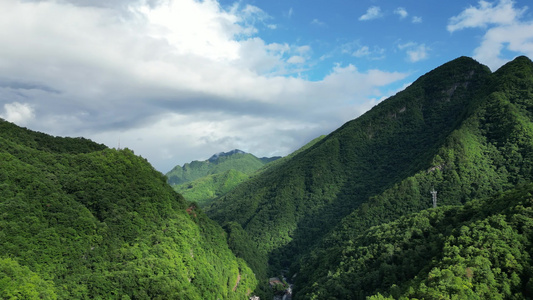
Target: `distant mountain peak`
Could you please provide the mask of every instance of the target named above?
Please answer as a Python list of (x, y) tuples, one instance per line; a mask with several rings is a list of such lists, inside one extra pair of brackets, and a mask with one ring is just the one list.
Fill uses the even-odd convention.
[(208, 159), (209, 162), (213, 162), (217, 160), (221, 157), (230, 156), (236, 154), (245, 154), (247, 153), (243, 151), (238, 149), (235, 149), (228, 152), (220, 152), (215, 154)]

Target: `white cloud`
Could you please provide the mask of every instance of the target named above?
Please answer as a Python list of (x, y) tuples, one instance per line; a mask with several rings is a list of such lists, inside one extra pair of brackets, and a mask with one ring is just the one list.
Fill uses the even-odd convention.
[(422, 17), (414, 16), (412, 18), (412, 23), (422, 23)]
[(525, 8), (518, 10), (513, 7), (514, 2), (511, 0), (500, 0), (497, 5), (486, 1), (480, 0), (477, 7), (471, 6), (463, 11), (458, 15), (450, 18), (447, 28), (448, 31), (452, 32), (466, 28), (486, 27), (486, 26), (491, 24), (500, 25), (509, 25), (515, 23), (527, 8)]
[(529, 57), (533, 57), (533, 22), (528, 22), (519, 24), (495, 27), (488, 30), (485, 34), (479, 47), (474, 50), (474, 58), (479, 61), (489, 66), (493, 70), (497, 69), (509, 60), (501, 58), (501, 53), (503, 49), (528, 56)]
[(308, 45), (302, 45), (304, 46), (300, 46), (295, 49), (297, 52), (303, 54), (308, 53), (312, 50), (310, 46)]
[(399, 7), (394, 10), (395, 15), (396, 14), (399, 15), (400, 19), (403, 19), (407, 17), (408, 15), (408, 13), (405, 8), (401, 7)]
[(417, 46), (417, 44), (413, 42), (408, 42), (406, 43), (397, 45), (399, 46), (397, 47), (401, 50), (408, 48), (412, 48)]
[(288, 63), (293, 64), (301, 64), (305, 63), (306, 59), (304, 57), (297, 55), (293, 55), (295, 56), (291, 56), (287, 61)]
[(398, 47), (401, 50), (405, 50), (407, 55), (407, 60), (410, 62), (416, 62), (427, 59), (430, 55), (428, 53), (431, 49), (424, 44), (420, 44), (413, 42), (407, 42), (409, 43), (399, 44)]
[(359, 18), (360, 21), (364, 21), (376, 19), (382, 17), (383, 15), (381, 11), (381, 8), (377, 6), (373, 6), (369, 8), (368, 8), (366, 13)]
[(510, 0), (500, 0), (496, 5), (485, 1), (480, 1), (477, 7), (469, 7), (456, 16), (450, 18), (447, 29), (451, 32), (468, 28), (488, 28), (483, 37), (481, 43), (474, 51), (474, 58), (482, 63), (487, 65), (494, 71), (509, 60), (501, 57), (503, 50), (511, 51), (529, 56), (533, 56), (533, 22), (520, 20), (527, 8), (527, 7), (518, 8), (514, 7), (514, 2)]
[(383, 59), (384, 57), (385, 49), (377, 47), (374, 47), (372, 50), (370, 47), (366, 46), (360, 46), (357, 50), (353, 51), (352, 56), (360, 58), (362, 57), (366, 57), (373, 60)]
[(315, 20), (314, 18), (311, 22), (311, 24), (317, 26), (322, 27), (326, 26), (326, 23), (323, 22), (315, 18)]
[(428, 54), (429, 48), (422, 44), (413, 49), (407, 51), (407, 54), (410, 62), (417, 62), (428, 58)]
[(285, 155), (320, 134), (327, 133), (363, 112), (370, 98), (381, 97), (380, 87), (405, 78), (406, 74), (375, 70), (362, 72), (353, 66), (336, 66), (323, 80), (307, 81), (296, 76), (298, 71), (306, 67), (314, 50), (309, 45), (266, 42), (256, 34), (270, 18), (260, 9), (239, 4), (226, 9), (214, 0), (173, 0), (142, 3), (122, 1), (114, 6), (105, 1), (92, 2), (83, 0), (69, 2), (52, 0), (39, 2), (2, 0), (0, 4), (0, 67), (0, 105), (3, 109), (2, 117), (33, 129), (56, 135), (83, 136), (114, 147), (120, 138), (122, 145), (147, 158), (158, 170), (167, 171), (176, 164), (209, 157), (212, 153), (238, 148), (260, 155)]
[(352, 55), (356, 57), (362, 57), (367, 56), (371, 54), (370, 50), (368, 46), (362, 46), (354, 52), (353, 53)]
[(4, 104), (4, 113), (0, 115), (0, 117), (8, 121), (21, 125), (27, 124), (30, 120), (34, 118), (34, 110), (30, 104), (26, 103), (12, 102), (14, 103), (8, 103)]

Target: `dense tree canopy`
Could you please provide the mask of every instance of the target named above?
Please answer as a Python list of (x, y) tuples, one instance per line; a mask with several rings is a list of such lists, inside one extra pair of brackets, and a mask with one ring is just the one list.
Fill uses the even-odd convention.
[(14, 299), (50, 298), (67, 299), (93, 298), (100, 299), (243, 299), (255, 289), (255, 276), (244, 261), (235, 257), (228, 247), (225, 232), (193, 205), (189, 204), (166, 183), (166, 178), (150, 166), (146, 160), (134, 155), (132, 151), (109, 149), (84, 139), (55, 138), (20, 128), (0, 119), (0, 274), (1, 298)]
[[(335, 245), (346, 245), (369, 227), (393, 221), (404, 215), (431, 207), (430, 189), (438, 190), (438, 205), (457, 205), (505, 191), (519, 184), (532, 181), (533, 129), (532, 119), (533, 105), (533, 64), (528, 58), (520, 57), (493, 73), (486, 67), (469, 58), (461, 57), (438, 68), (423, 76), (403, 91), (384, 101), (362, 116), (346, 124), (294, 158), (240, 185), (207, 208), (208, 215), (221, 223), (234, 222), (241, 226), (261, 255), (251, 259), (269, 265), (273, 273), (288, 267), (301, 278), (295, 289), (307, 289), (337, 266), (338, 262), (327, 255)], [(307, 264), (322, 266), (317, 269), (302, 267), (300, 259)], [(351, 290), (347, 285), (339, 288)]]
[[(238, 163), (228, 156), (175, 168), (187, 185), (179, 188), (193, 200), (209, 198), (212, 203), (202, 202), (210, 220), (196, 204), (186, 200), (168, 185), (167, 178), (130, 150), (114, 150), (82, 138), (59, 138), (27, 130), (0, 119), (0, 298), (100, 299), (244, 299), (253, 294), (270, 297), (267, 278), (283, 271), (295, 284), (295, 299), (527, 299), (533, 297), (532, 264), (533, 234), (533, 64), (527, 57), (518, 57), (495, 72), (469, 58), (461, 57), (427, 73), (405, 89), (327, 136), (316, 139), (292, 155), (270, 163), (241, 153)], [(231, 167), (254, 158), (260, 161), (250, 172)], [(437, 190), (437, 208), (432, 208), (430, 190)]]

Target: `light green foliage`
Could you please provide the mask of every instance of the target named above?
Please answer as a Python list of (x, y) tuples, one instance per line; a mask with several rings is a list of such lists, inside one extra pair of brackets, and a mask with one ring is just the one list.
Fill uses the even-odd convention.
[(53, 282), (44, 280), (37, 274), (33, 272), (28, 268), (20, 265), (15, 261), (9, 258), (0, 258), (0, 298), (3, 299), (57, 299)]
[(238, 152), (230, 155), (223, 155), (215, 159), (202, 161), (194, 161), (183, 166), (175, 166), (171, 171), (166, 174), (169, 184), (174, 185), (178, 185), (211, 175), (218, 174), (233, 170), (250, 175), (262, 167), (267, 163), (278, 158), (268, 158), (260, 159), (251, 154), (247, 153)]
[(201, 208), (209, 204), (218, 197), (230, 191), (236, 186), (250, 177), (246, 174), (232, 169), (222, 173), (211, 175), (197, 179), (193, 181), (178, 185), (173, 186), (174, 190), (181, 194), (189, 201), (196, 202)]
[[(241, 183), (247, 180), (252, 176), (256, 176), (268, 169), (284, 163), (299, 153), (310, 147), (326, 136), (320, 136), (305, 145), (301, 148), (287, 156), (282, 158), (276, 157), (259, 159), (263, 164), (260, 169), (255, 169), (258, 165), (256, 159), (251, 159), (254, 156), (250, 154), (244, 155), (239, 153), (223, 159), (219, 158), (215, 163), (216, 167), (209, 171), (214, 174), (198, 178), (198, 179), (181, 184), (173, 185), (174, 190), (183, 195), (189, 201), (195, 202), (201, 207), (205, 207), (219, 197), (227, 193)], [(232, 169), (219, 173), (213, 173), (229, 167), (234, 167), (239, 169)], [(251, 160), (251, 163), (247, 164), (246, 161)], [(178, 166), (173, 170), (179, 170)], [(210, 166), (214, 166), (213, 161)], [(201, 163), (200, 166), (206, 166)]]
[[(48, 295), (43, 298), (76, 299), (244, 299), (255, 289), (256, 281), (255, 276), (242, 259), (237, 259), (228, 247), (225, 233), (219, 225), (209, 219), (194, 205), (188, 203), (166, 183), (166, 178), (130, 150), (105, 149), (87, 140), (54, 138), (22, 129), (0, 119), (0, 245), (0, 253), (7, 258), (0, 261), (2, 268), (0, 283), (6, 287), (4, 297), (37, 298), (33, 295)], [(9, 259), (15, 259), (18, 265)]]
[(189, 201), (197, 203), (200, 207), (204, 207), (209, 204), (218, 197), (228, 192), (242, 182), (248, 179), (250, 175), (257, 173), (259, 169), (262, 169), (278, 159), (280, 157), (262, 158), (258, 158), (251, 154), (242, 152), (238, 149), (218, 156), (214, 156), (208, 160), (202, 161), (194, 161), (183, 166), (177, 166), (167, 173), (168, 181), (175, 190), (180, 193)]

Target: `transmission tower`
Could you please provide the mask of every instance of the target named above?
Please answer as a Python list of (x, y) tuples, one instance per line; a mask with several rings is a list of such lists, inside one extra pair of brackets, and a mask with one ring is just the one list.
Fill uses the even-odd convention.
[(436, 192), (434, 188), (431, 189), (433, 190), (429, 192), (432, 194), (433, 208), (436, 208), (437, 206), (437, 190)]

